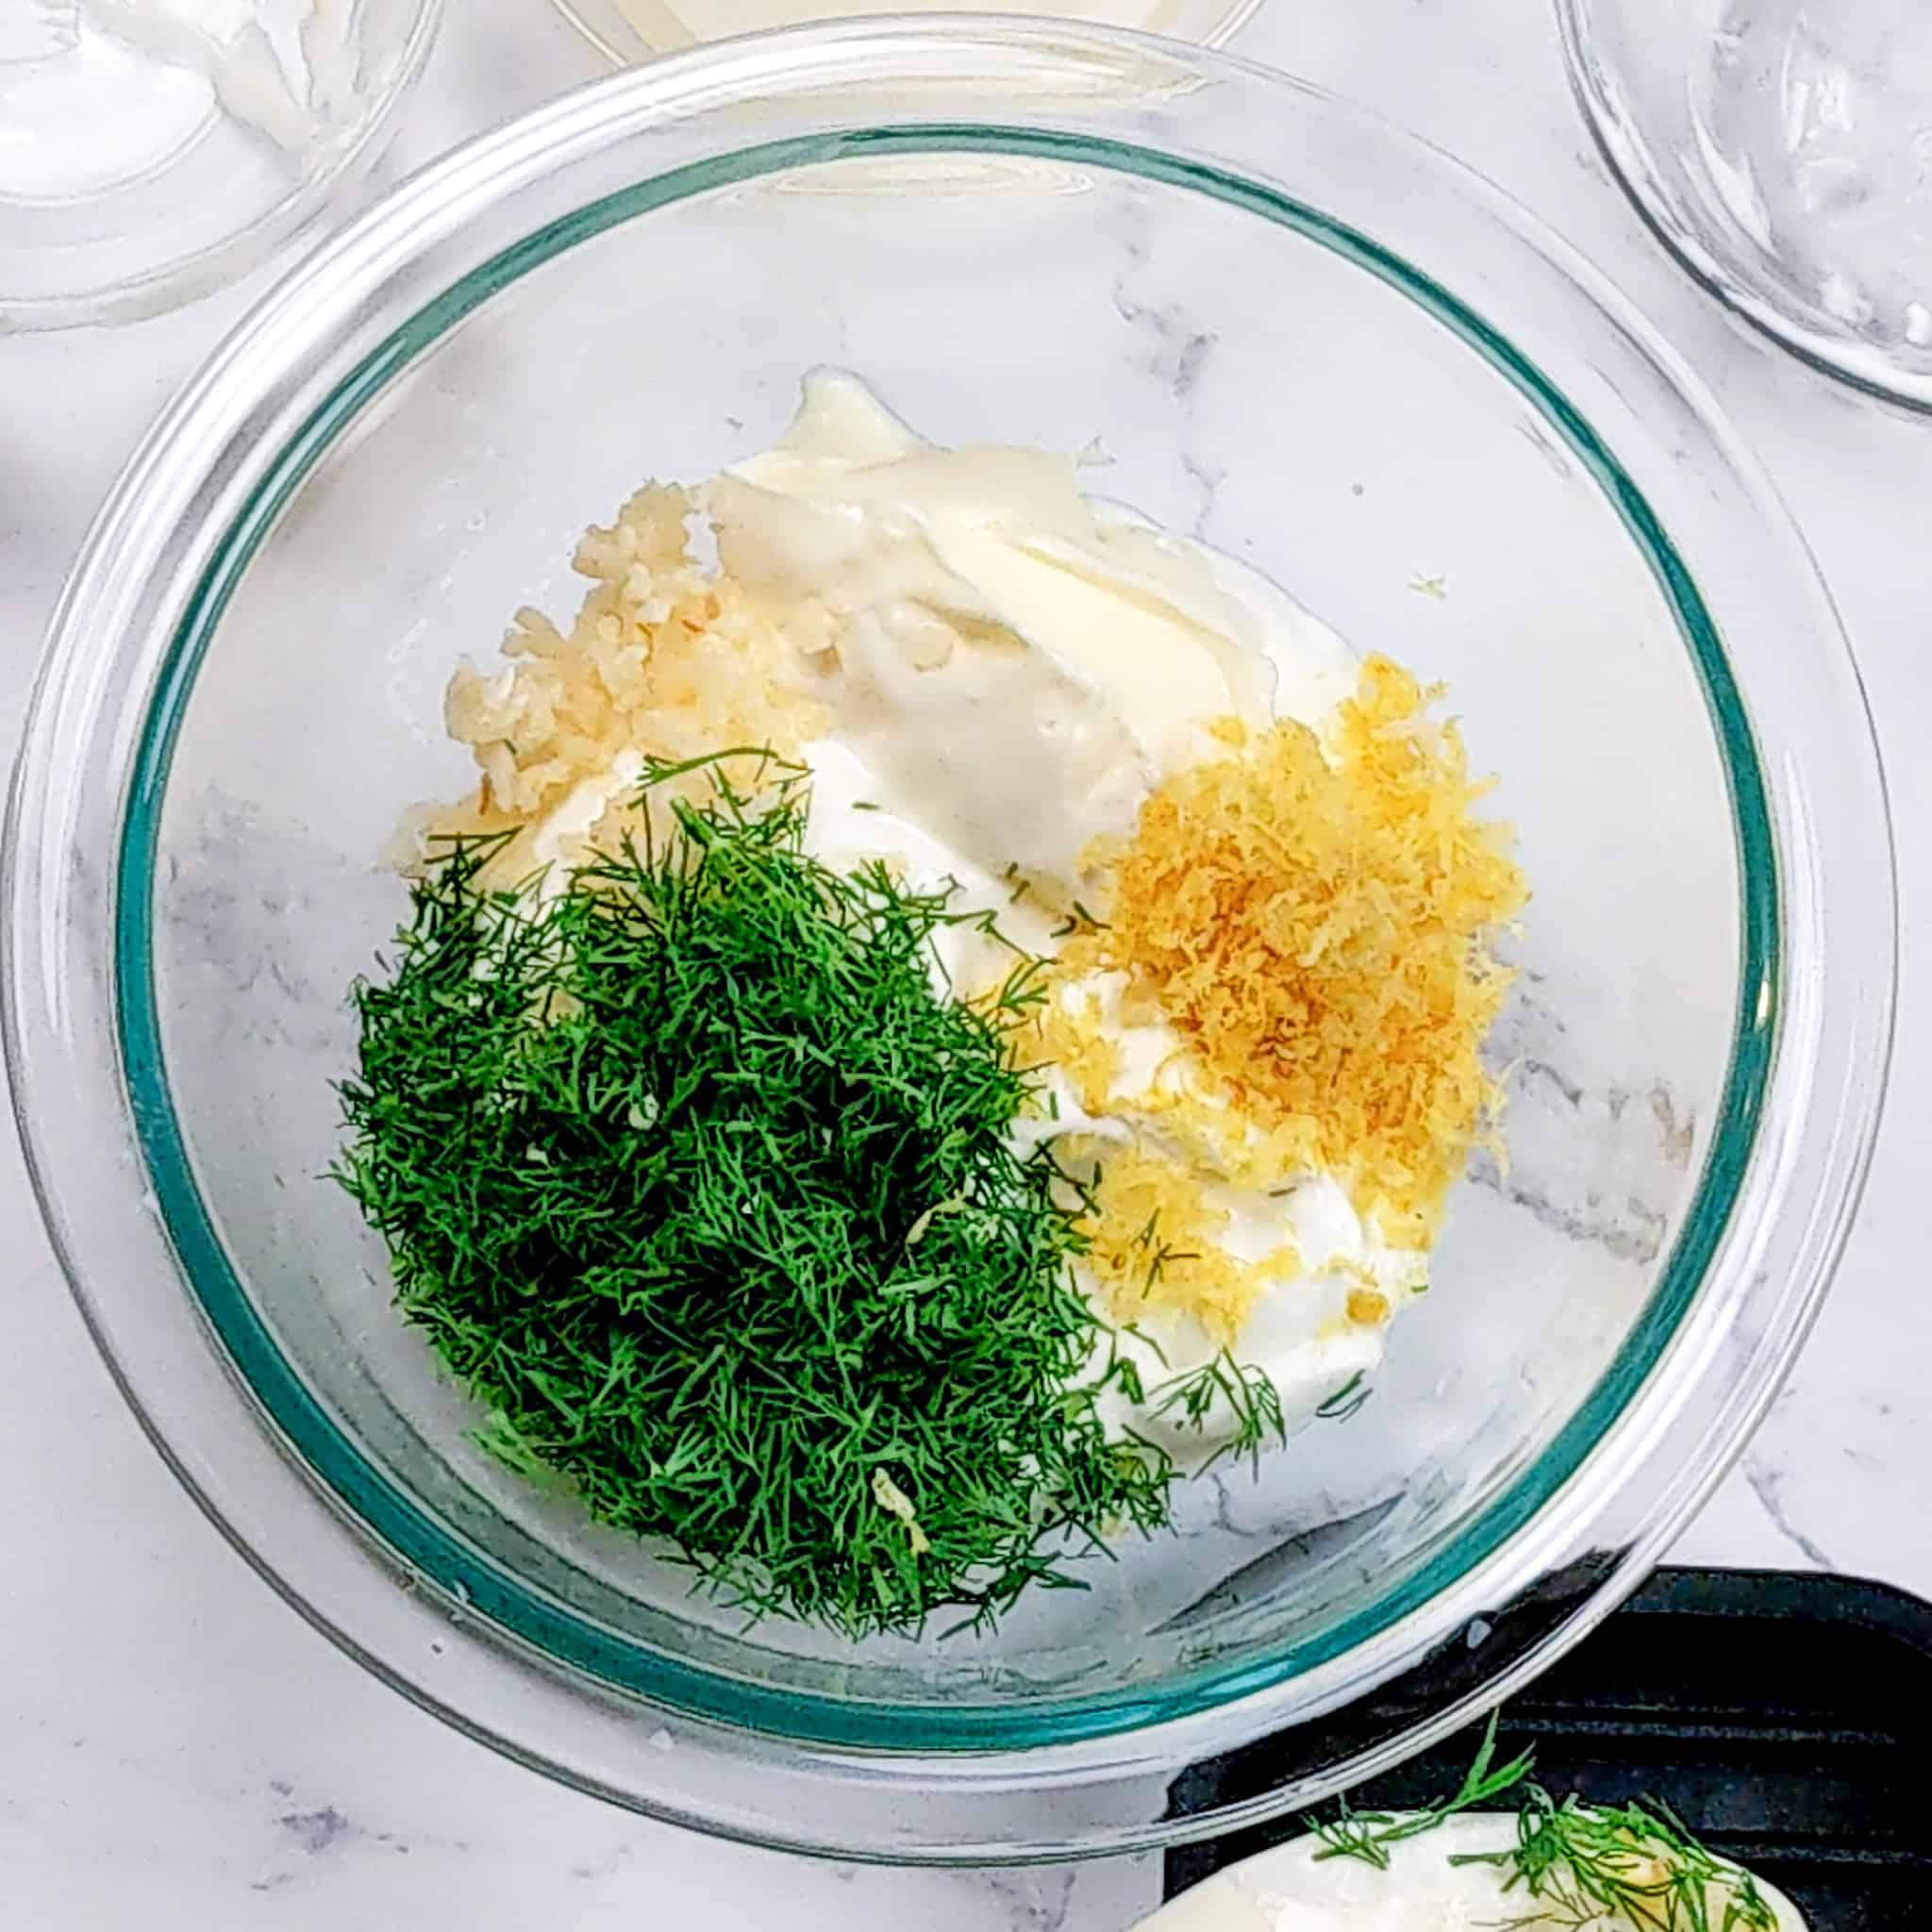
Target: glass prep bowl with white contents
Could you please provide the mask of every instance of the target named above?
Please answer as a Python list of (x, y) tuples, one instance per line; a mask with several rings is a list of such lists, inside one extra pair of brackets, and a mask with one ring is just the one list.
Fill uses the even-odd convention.
[(0, 329), (58, 328), (150, 315), (234, 280), (307, 224), (377, 158), (435, 35), (440, 0), (9, 0), (0, 11)]
[[(1071, 25), (827, 26), (679, 56), (558, 103), (439, 163), (290, 276), (187, 390), (124, 477), (62, 601), (16, 788), (9, 850), (8, 1049), (44, 1209), (87, 1318), (154, 1440), (238, 1549), (316, 1624), (407, 1695), (526, 1764), (637, 1809), (759, 1842), (900, 1861), (1058, 1858), (1199, 1837), (1312, 1801), (1451, 1731), (1571, 1645), (1631, 1590), (1742, 1445), (1808, 1328), (1856, 1203), (1883, 1086), (1892, 996), (1892, 896), (1884, 793), (1856, 675), (1810, 560), (1749, 458), (1641, 318), (1492, 188), (1354, 107), (1226, 57)], [(936, 441), (1106, 453), (1103, 493), (1264, 574), (1350, 642), (1443, 680), (1533, 889), (1491, 1059), (1507, 1088), (1507, 1160), (1478, 1161), (1454, 1193), (1428, 1294), (1397, 1324), (1367, 1400), (1188, 1491), (1172, 1532), (1116, 1541), (1073, 1591), (1026, 1598), (991, 1633), (848, 1639), (706, 1601), (662, 1551), (594, 1527), (570, 1495), (517, 1479), (477, 1443), (479, 1414), (396, 1313), (384, 1249), (328, 1182), (357, 1031), (343, 991), (387, 943), (408, 902), (385, 858), (400, 813), (475, 781), (442, 727), (445, 680), (525, 603), (567, 613), (571, 545), (648, 476), (703, 479), (774, 442), (807, 369), (850, 368)], [(1273, 1775), (1190, 1781), (1187, 1766), (1266, 1736)]]
[[(939, 0), (553, 0), (564, 16), (610, 59), (625, 64), (728, 37), (810, 24), (880, 16), (950, 13), (961, 10)], [(1252, 16), (1260, 0), (1063, 0), (1047, 9), (1022, 0), (1002, 0), (978, 10), (990, 14), (1036, 14), (1043, 11), (1086, 25), (1133, 29), (1210, 45), (1225, 42)]]
[(1557, 0), (1557, 16), (1574, 91), (1607, 160), (1647, 222), (1688, 269), (1739, 313), (1801, 357), (1865, 390), (1925, 409), (1932, 402), (1932, 15), (1916, 0), (1861, 0), (1820, 8), (1793, 0)]

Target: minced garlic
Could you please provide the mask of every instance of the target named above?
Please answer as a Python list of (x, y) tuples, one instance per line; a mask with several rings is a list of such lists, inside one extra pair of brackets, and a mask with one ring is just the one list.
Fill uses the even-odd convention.
[(444, 706), (450, 736), (470, 746), (483, 777), (471, 800), (434, 813), (418, 827), (419, 839), (516, 831), (493, 871), (506, 881), (528, 872), (542, 858), (538, 832), (581, 788), (590, 787), (589, 817), (570, 826), (567, 858), (609, 845), (637, 803), (635, 783), (598, 783), (646, 759), (677, 763), (740, 746), (765, 747), (788, 758), (825, 727), (824, 713), (805, 691), (797, 656), (780, 620), (726, 575), (707, 570), (692, 554), (688, 525), (695, 506), (688, 491), (650, 484), (626, 502), (610, 528), (591, 528), (577, 548), (574, 567), (593, 582), (567, 636), (536, 609), (520, 610), (501, 648), (508, 665), (492, 675), (465, 662), (452, 677)]

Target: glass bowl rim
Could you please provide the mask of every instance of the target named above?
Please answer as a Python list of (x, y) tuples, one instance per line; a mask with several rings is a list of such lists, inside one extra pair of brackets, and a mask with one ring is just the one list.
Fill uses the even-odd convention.
[[(1890, 830), (1868, 713), (1828, 598), (1772, 489), (1703, 389), (1624, 299), (1558, 240), (1494, 186), (1408, 134), (1323, 91), (1245, 61), (1123, 32), (955, 16), (936, 35), (929, 21), (802, 29), (683, 55), (583, 91), (468, 145), (401, 189), (286, 280), (244, 320), (138, 451), (92, 533), (60, 603), (16, 774), (6, 854), (10, 954), (5, 1018), (16, 1111), (37, 1192), (64, 1271), (102, 1353), (141, 1423), (197, 1502), (264, 1578), (338, 1644), (425, 1707), (525, 1762), (608, 1798), (680, 1822), (796, 1849), (950, 1862), (1074, 1856), (1175, 1840), (1262, 1818), (1320, 1794), (1303, 1785), (1207, 1815), (1118, 1828), (1088, 1825), (1047, 1841), (1039, 1826), (970, 1840), (949, 1825), (920, 1839), (853, 1846), (849, 1832), (807, 1828), (767, 1808), (747, 1820), (741, 1807), (683, 1799), (627, 1771), (622, 1785), (588, 1767), (582, 1748), (591, 1734), (558, 1739), (557, 1712), (542, 1713), (551, 1733), (541, 1744), (516, 1733), (486, 1704), (437, 1689), (425, 1673), (365, 1639), (381, 1623), (365, 1584), (346, 1597), (341, 1576), (353, 1546), (378, 1575), (412, 1586), (418, 1574), (390, 1561), (366, 1534), (339, 1538), (311, 1556), (312, 1536), (291, 1545), (280, 1526), (232, 1502), (225, 1472), (207, 1460), (208, 1431), (279, 1438), (274, 1424), (242, 1392), (199, 1326), (185, 1334), (174, 1313), (116, 1301), (94, 1266), (109, 1246), (133, 1241), (147, 1260), (183, 1269), (99, 1150), (96, 1133), (109, 1112), (124, 1140), (135, 1132), (125, 1071), (72, 1033), (70, 1008), (103, 1008), (114, 961), (98, 958), (72, 907), (108, 896), (109, 883), (71, 863), (67, 843), (74, 826), (121, 815), (131, 713), (139, 703), (153, 711), (158, 697), (126, 698), (117, 719), (100, 666), (118, 656), (139, 669), (158, 648), (163, 630), (142, 632), (130, 625), (133, 591), (124, 596), (115, 572), (132, 561), (144, 596), (172, 598), (175, 579), (154, 576), (162, 563), (175, 570), (207, 533), (208, 467), (195, 450), (196, 436), (214, 426), (242, 444), (266, 443), (248, 420), (279, 375), (312, 351), (321, 325), (341, 325), (343, 301), (329, 294), (330, 275), (366, 291), (377, 274), (420, 248), (408, 225), (443, 198), (444, 231), (543, 179), (554, 165), (605, 148), (654, 114), (680, 108), (679, 93), (724, 74), (745, 87), (818, 51), (929, 62), (951, 58), (962, 50), (986, 56), (1160, 57), (1174, 65), (1269, 92), (1271, 104), (1298, 104), (1381, 144), (1377, 155), (1426, 172), (1429, 194), (1476, 223), (1481, 234), (1533, 263), (1543, 283), (1563, 282), (1565, 301), (1619, 344), (1617, 354), (1643, 364), (1644, 378), (1690, 411), (1695, 434), (1726, 480), (1722, 514), (1768, 556), (1782, 589), (1798, 592), (1789, 625), (1779, 606), (1772, 629), (1795, 629), (1804, 647), (1800, 684), (1824, 687), (1830, 704), (1825, 750), (1800, 759), (1790, 751), (1770, 769), (1772, 797), (1781, 802), (1764, 829), (1797, 840), (1807, 859), (1821, 837), (1840, 850), (1849, 822), (1879, 858), (1871, 877), (1847, 895), (1870, 922), (1863, 936), (1877, 942), (1852, 975), (1857, 1011), (1834, 1018), (1808, 993), (1804, 971), (1785, 981), (1790, 1000), (1776, 999), (1768, 981), (1757, 989), (1758, 1105), (1766, 1078), (1788, 1104), (1809, 1091), (1824, 1039), (1846, 1047), (1841, 1078), (1835, 1060), (1826, 1101), (1800, 1117), (1807, 1163), (1831, 1183), (1802, 1207), (1789, 1190), (1790, 1157), (1747, 1144), (1738, 1149), (1740, 1177), (1755, 1204), (1768, 1210), (1748, 1236), (1718, 1224), (1709, 1235), (1724, 1246), (1719, 1282), (1728, 1302), (1745, 1295), (1775, 1303), (1770, 1323), (1712, 1389), (1717, 1309), (1700, 1319), (1693, 1292), (1679, 1314), (1689, 1331), (1619, 1420), (1615, 1448), (1605, 1442), (1544, 1524), (1544, 1543), (1593, 1522), (1641, 1469), (1647, 1509), (1634, 1537), (1615, 1546), (1616, 1561), (1555, 1633), (1519, 1661), (1388, 1740), (1360, 1751), (1335, 1776), (1359, 1777), (1436, 1739), (1519, 1683), (1578, 1638), (1629, 1591), (1673, 1531), (1718, 1478), (1766, 1406), (1817, 1310), (1869, 1163), (1890, 1045), (1895, 942)], [(941, 1797), (956, 1789), (969, 1795), (1007, 1760), (1032, 1781), (1058, 1766), (1103, 1763), (1091, 1753), (1040, 1750), (973, 1754), (936, 1747), (929, 1732), (886, 1752), (787, 1751), (797, 1731), (747, 1732), (766, 1740), (774, 1775), (850, 1775), (857, 1765), (896, 1786), (916, 1767)], [(1217, 1727), (1142, 1718), (1129, 1724), (1140, 1772), (1206, 1740), (1215, 1749), (1238, 1727), (1250, 1736), (1281, 1714), (1280, 1701), (1257, 1695), (1217, 1705)], [(226, 1388), (220, 1423), (179, 1410), (175, 1397), (124, 1344), (134, 1328), (154, 1328), (175, 1365), (203, 1392)], [(272, 1485), (285, 1501), (301, 1498), (301, 1519), (311, 1530), (326, 1512), (338, 1528), (358, 1525), (293, 1459)], [(1702, 1416), (1717, 1407), (1695, 1457), (1661, 1458), (1652, 1452), (1662, 1425), (1683, 1410), (1694, 1391)], [(1474, 1587), (1496, 1585), (1535, 1555), (1522, 1536), (1502, 1538), (1499, 1554), (1462, 1592), (1465, 1617), (1474, 1604)], [(1797, 1250), (1788, 1277), (1774, 1287), (1748, 1273), (1749, 1259), (1774, 1239)], [(78, 1214), (72, 1183), (77, 1174), (108, 1190), (108, 1231), (95, 1229), (93, 1213)], [(1820, 888), (1813, 868), (1801, 864), (1792, 875), (1798, 930), (1815, 938), (1807, 914)], [(1848, 796), (1817, 798), (1806, 790), (1818, 761), (1839, 761)], [(69, 771), (89, 759), (106, 767), (115, 794), (80, 794)], [(102, 874), (114, 868), (128, 829), (125, 818), (92, 841)], [(500, 1625), (475, 1625), (480, 1650), (513, 1657), (525, 1653)], [(1457, 1627), (1456, 1605), (1440, 1602), (1425, 1641)], [(467, 1626), (467, 1612), (432, 1589), (424, 1593)], [(558, 1681), (565, 1716), (581, 1693)], [(1790, 709), (1789, 692), (1772, 691), (1773, 709)], [(1344, 1695), (1367, 1687), (1359, 1666)], [(714, 1726), (721, 1737), (734, 1736), (735, 1717)], [(100, 1017), (103, 1039), (117, 1022), (105, 1010)], [(1398, 1634), (1407, 1641), (1420, 1623), (1413, 1615)], [(1118, 1744), (1102, 1770), (1123, 1766)], [(1736, 586), (1739, 573), (1726, 567), (1714, 573)], [(1236, 173), (1229, 177), (1253, 190), (1262, 184)], [(1823, 812), (1824, 832), (1814, 832), (1812, 809)]]
[[(660, 49), (651, 47), (640, 29), (632, 28), (644, 51), (641, 56), (628, 54), (611, 42), (603, 29), (581, 10), (580, 0), (551, 0), (551, 4), (575, 33), (602, 58), (619, 69), (634, 64), (641, 58), (655, 59), (688, 50), (682, 44)], [(1222, 47), (1254, 17), (1262, 0), (1222, 0), (1224, 12), (1206, 35), (1186, 38), (1185, 44), (1210, 47)], [(873, 25), (891, 16), (890, 8), (879, 14), (838, 18), (845, 25)], [(712, 35), (691, 41), (692, 47), (710, 47), (736, 36)], [(914, 16), (926, 27), (943, 24), (943, 13)], [(963, 8), (959, 11), (974, 19), (998, 16), (974, 16)]]
[[(1141, 146), (991, 124), (908, 124), (762, 143), (647, 178), (560, 217), (476, 268), (400, 325), (339, 383), (279, 454), (219, 538), (163, 662), (158, 692), (142, 723), (120, 853), (116, 902), (117, 1017), (147, 1172), (199, 1307), (275, 1424), (317, 1475), (392, 1552), (540, 1652), (647, 1699), (707, 1717), (824, 1743), (894, 1748), (913, 1723), (932, 1748), (1007, 1749), (1083, 1740), (1204, 1711), (1283, 1683), (1357, 1646), (1461, 1580), (1577, 1473), (1674, 1338), (1728, 1218), (1755, 1141), (1778, 1010), (1779, 918), (1774, 850), (1759, 757), (1714, 622), (1647, 501), (1587, 423), (1537, 368), (1434, 279), (1355, 230), (1271, 189)], [(1585, 1401), (1525, 1471), (1402, 1584), (1302, 1641), (1239, 1663), (1196, 1665), (1153, 1683), (1004, 1706), (873, 1703), (749, 1684), (628, 1642), (527, 1585), (432, 1518), (342, 1434), (281, 1352), (230, 1264), (201, 1197), (173, 1103), (152, 970), (151, 935), (160, 818), (175, 741), (230, 596), (291, 495), (385, 387), (479, 306), (543, 263), (609, 229), (690, 199), (821, 162), (964, 152), (1080, 164), (1203, 192), (1316, 241), (1405, 294), (1510, 380), (1591, 475), (1643, 556), (1669, 606), (1704, 692), (1730, 797), (1740, 883), (1740, 988), (1723, 1094), (1695, 1192), (1641, 1316)]]

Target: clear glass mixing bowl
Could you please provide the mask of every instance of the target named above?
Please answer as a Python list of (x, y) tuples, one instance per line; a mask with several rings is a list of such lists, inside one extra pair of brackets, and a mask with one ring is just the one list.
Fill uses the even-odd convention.
[(1642, 215), (1689, 268), (1741, 315), (1807, 359), (1860, 387), (1932, 409), (1932, 8), (1917, 0), (1556, 0), (1572, 82), (1603, 150)]
[[(1201, 1834), (1309, 1800), (1443, 1734), (1549, 1661), (1632, 1588), (1742, 1443), (1813, 1315), (1855, 1202), (1882, 1088), (1892, 986), (1892, 895), (1883, 788), (1854, 669), (1808, 558), (1756, 469), (1648, 326), (1524, 213), (1436, 152), (1314, 90), (1224, 57), (1097, 30), (991, 22), (815, 29), (677, 57), (572, 96), (440, 162), (291, 275), (215, 356), (140, 451), (95, 529), (60, 608), (17, 782), (9, 844), (8, 1045), (31, 1163), (82, 1308), (155, 1441), (239, 1549), (322, 1628), (411, 1697), (526, 1762), (637, 1808), (764, 1841), (890, 1859), (1056, 1857)], [(846, 1645), (777, 1621), (750, 1629), (686, 1594), (684, 1574), (502, 1472), (469, 1438), (475, 1417), (391, 1311), (383, 1254), (324, 1172), (354, 1039), (343, 990), (391, 933), (404, 897), (380, 858), (404, 807), (471, 782), (441, 727), (440, 691), (458, 653), (489, 650), (519, 604), (566, 605), (573, 541), (648, 475), (700, 478), (775, 434), (805, 368), (852, 366), (929, 434), (1106, 451), (1106, 491), (1261, 566), (1352, 639), (1445, 678), (1536, 889), (1495, 1057), (1512, 1090), (1507, 1172), (1480, 1167), (1458, 1194), (1427, 1303), (1403, 1322), (1368, 1403), (1191, 1495), (1177, 1533), (1091, 1563), (1091, 1592), (1044, 1595), (990, 1638)], [(1187, 1767), (1274, 1732), (1267, 1774)]]
[(140, 318), (233, 281), (316, 216), (377, 157), (434, 36), (441, 0), (0, 0), (0, 332)]

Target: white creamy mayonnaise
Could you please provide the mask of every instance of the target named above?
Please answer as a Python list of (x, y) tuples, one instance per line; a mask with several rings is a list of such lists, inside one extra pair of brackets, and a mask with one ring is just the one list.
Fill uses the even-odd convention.
[(605, 772), (580, 780), (537, 825), (531, 843), (531, 858), (541, 874), (537, 892), (546, 900), (563, 891), (568, 884), (568, 861), (615, 801), (634, 791), (643, 774), (644, 759), (635, 749), (627, 748), (618, 753)]
[[(1005, 446), (938, 447), (918, 437), (852, 375), (824, 371), (808, 378), (799, 413), (779, 443), (717, 477), (705, 493), (724, 569), (787, 619), (834, 726), (805, 753), (813, 769), (812, 847), (834, 865), (886, 858), (920, 891), (957, 883), (958, 908), (992, 910), (1016, 946), (1046, 953), (1065, 908), (1091, 889), (1085, 855), (1097, 836), (1131, 836), (1141, 805), (1166, 775), (1214, 749), (1203, 727), (1230, 715), (1257, 727), (1287, 715), (1317, 727), (1356, 685), (1357, 661), (1343, 641), (1263, 576), (1201, 543), (1159, 531), (1129, 509), (1083, 495), (1074, 458)], [(1301, 1267), (1261, 1293), (1232, 1352), (1274, 1381), (1289, 1417), (1304, 1418), (1383, 1356), (1386, 1327), (1348, 1321), (1349, 1290), (1372, 1283), (1397, 1307), (1424, 1285), (1424, 1257), (1386, 1249), (1332, 1176), (1297, 1174), (1272, 1190), (1220, 1188), (1211, 1202), (1228, 1212), (1223, 1245), (1247, 1262), (1292, 1243)], [(1100, 995), (1121, 1068), (1105, 1109), (1090, 1115), (1050, 1068), (1047, 1114), (1027, 1128), (1036, 1139), (1076, 1130), (1114, 1143), (1165, 1149), (1160, 1121), (1135, 1099), (1191, 1081), (1184, 1042), (1163, 1023), (1122, 1019), (1117, 986), (1072, 986), (1064, 996)], [(1193, 1429), (1158, 1414), (1160, 1387), (1214, 1360), (1223, 1344), (1189, 1315), (1160, 1310), (1120, 1340), (1149, 1393), (1139, 1405), (1109, 1389), (1109, 1419), (1187, 1456), (1224, 1439), (1235, 1420), (1223, 1408)], [(997, 942), (963, 927), (942, 936), (941, 971), (960, 991), (986, 984), (1013, 961)], [(564, 831), (575, 830), (597, 795), (579, 787), (558, 814)], [(1227, 1115), (1231, 1141), (1252, 1130)]]
[[(1229, 1868), (1175, 1899), (1142, 1922), (1137, 1932), (1475, 1932), (1478, 1927), (1575, 1927), (1577, 1918), (1552, 1900), (1544, 1912), (1521, 1886), (1506, 1891), (1507, 1869), (1491, 1864), (1456, 1865), (1453, 1858), (1507, 1852), (1517, 1841), (1517, 1818), (1501, 1813), (1454, 1816), (1427, 1833), (1389, 1846), (1390, 1869), (1380, 1870), (1348, 1857), (1317, 1859), (1323, 1841), (1307, 1835)], [(1795, 1907), (1768, 1884), (1753, 1881), (1782, 1932), (1805, 1932), (1806, 1922)], [(1707, 1905), (1711, 1926), (1724, 1925), (1725, 1890), (1713, 1887)]]
[(993, 875), (1013, 866), (1072, 897), (1082, 886), (1082, 857), (1096, 836), (1131, 834), (1140, 805), (1161, 778), (1202, 753), (1205, 724), (1230, 714), (1259, 726), (1285, 708), (1310, 724), (1354, 688), (1355, 664), (1346, 645), (1256, 573), (1081, 494), (1073, 458), (1037, 450), (976, 445), (943, 450), (920, 440), (851, 375), (824, 371), (808, 377), (800, 412), (779, 445), (727, 471), (707, 492), (724, 566), (750, 589), (782, 606), (816, 610), (838, 670), (839, 733), (907, 814)]
[[(1263, 1290), (1230, 1352), (1241, 1365), (1262, 1372), (1274, 1386), (1286, 1421), (1305, 1421), (1354, 1380), (1374, 1372), (1387, 1352), (1387, 1325), (1366, 1325), (1349, 1320), (1346, 1300), (1367, 1274), (1388, 1297), (1393, 1311), (1423, 1290), (1426, 1269), (1422, 1257), (1387, 1248), (1356, 1214), (1343, 1189), (1330, 1176), (1317, 1174), (1276, 1195), (1226, 1187), (1213, 1203), (1232, 1212), (1222, 1244), (1242, 1260), (1258, 1261), (1286, 1240), (1294, 1243), (1302, 1268)], [(1104, 1391), (1099, 1410), (1109, 1426), (1152, 1439), (1185, 1464), (1202, 1451), (1210, 1452), (1233, 1431), (1237, 1418), (1220, 1404), (1196, 1425), (1161, 1407), (1160, 1387), (1204, 1368), (1224, 1353), (1224, 1343), (1191, 1314), (1158, 1309), (1141, 1316), (1114, 1345), (1134, 1363), (1147, 1395), (1141, 1403), (1130, 1402), (1115, 1385)]]

